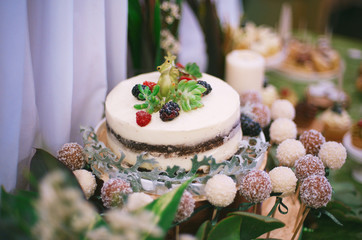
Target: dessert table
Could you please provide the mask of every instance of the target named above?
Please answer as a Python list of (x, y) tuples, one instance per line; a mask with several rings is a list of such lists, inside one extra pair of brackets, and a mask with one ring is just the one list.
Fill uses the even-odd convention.
[[(342, 58), (345, 64), (345, 68), (343, 76), (343, 89), (351, 99), (350, 107), (347, 110), (351, 117), (353, 122), (355, 122), (362, 118), (362, 92), (358, 91), (355, 84), (358, 76), (358, 70), (362, 61), (362, 40), (353, 39), (340, 36), (333, 36), (331, 41), (332, 47), (338, 51)], [(334, 190), (333, 198), (353, 211), (362, 207), (362, 185), (354, 174), (362, 169), (361, 159), (355, 159), (355, 154), (349, 154), (345, 165), (337, 171), (331, 171), (329, 178)], [(355, 228), (362, 225), (362, 215), (359, 215), (359, 218), (351, 219), (348, 214), (344, 215), (342, 207), (334, 212), (336, 217), (345, 222), (345, 226), (341, 227), (335, 224), (329, 219), (325, 218), (315, 219), (309, 219), (309, 223), (315, 222), (319, 225), (317, 229), (313, 230), (308, 229), (308, 218), (305, 227), (307, 227), (303, 233), (303, 239), (339, 239), (349, 237), (349, 239), (358, 239), (356, 236), (361, 233), (361, 229)], [(284, 88), (288, 88), (294, 90), (300, 100), (304, 98), (306, 89), (308, 82), (294, 81), (286, 76), (274, 71), (268, 71), (266, 74), (268, 81), (279, 89)], [(332, 80), (337, 84), (337, 79)], [(313, 39), (318, 36), (312, 35)]]

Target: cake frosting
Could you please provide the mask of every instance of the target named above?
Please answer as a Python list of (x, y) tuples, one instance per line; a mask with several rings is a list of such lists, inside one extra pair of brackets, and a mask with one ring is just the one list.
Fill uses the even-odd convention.
[[(212, 87), (212, 92), (202, 98), (203, 107), (187, 112), (181, 111), (179, 116), (171, 121), (165, 122), (160, 119), (158, 112), (153, 113), (151, 122), (146, 127), (140, 127), (136, 122), (136, 112), (139, 111), (132, 106), (141, 102), (130, 94), (135, 84), (141, 84), (145, 81), (157, 82), (161, 73), (155, 72), (151, 73), (143, 74), (124, 81), (117, 85), (108, 95), (105, 103), (107, 127), (107, 138), (109, 147), (119, 156), (121, 150), (125, 155), (125, 162), (131, 165), (135, 164), (138, 155), (145, 152), (149, 158), (154, 158), (158, 162), (157, 166), (163, 169), (177, 165), (184, 168), (189, 171), (192, 165), (191, 158), (197, 154), (200, 160), (205, 156), (213, 156), (217, 162), (223, 161), (233, 156), (238, 149), (242, 136), (242, 132), (240, 126), (240, 102), (238, 93), (234, 90), (225, 82), (215, 77), (206, 74), (200, 79), (209, 83)], [(156, 167), (151, 165), (142, 166), (149, 169)]]

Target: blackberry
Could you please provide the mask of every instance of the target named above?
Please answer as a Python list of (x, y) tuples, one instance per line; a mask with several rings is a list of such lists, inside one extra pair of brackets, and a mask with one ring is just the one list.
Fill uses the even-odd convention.
[(342, 114), (343, 108), (341, 103), (337, 102), (336, 101), (333, 105), (331, 110), (336, 113), (338, 114)]
[(202, 95), (202, 96), (206, 96), (208, 94), (212, 91), (212, 88), (210, 84), (209, 85), (206, 81), (202, 81), (200, 80), (196, 82), (200, 85), (201, 85), (206, 88), (206, 90)]
[[(140, 90), (139, 92), (138, 85), (139, 85), (141, 84), (136, 84), (132, 89), (132, 95), (135, 97), (139, 100), (145, 100), (140, 98), (139, 99)], [(145, 85), (141, 85), (144, 90), (146, 87)]]
[(244, 114), (241, 114), (240, 121), (241, 121), (241, 125), (243, 133), (246, 136), (258, 136), (260, 133), (262, 129), (261, 130), (260, 124), (254, 121), (249, 117)]
[(160, 113), (160, 117), (162, 121), (170, 121), (177, 117), (179, 114), (180, 108), (178, 104), (175, 102), (171, 101), (163, 105), (159, 112)]

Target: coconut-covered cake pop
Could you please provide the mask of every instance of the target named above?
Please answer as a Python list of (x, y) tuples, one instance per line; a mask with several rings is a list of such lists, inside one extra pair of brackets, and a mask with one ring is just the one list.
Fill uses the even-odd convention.
[(76, 177), (83, 191), (86, 198), (87, 199), (89, 199), (94, 193), (97, 186), (95, 176), (89, 171), (82, 169), (77, 170), (73, 171), (73, 173)]
[(176, 215), (174, 220), (177, 222), (181, 222), (181, 221), (185, 220), (190, 217), (194, 210), (195, 206), (195, 200), (190, 192), (186, 191), (184, 191), (184, 192), (180, 200), (180, 201)]
[(285, 118), (279, 118), (272, 122), (272, 123), (270, 127), (270, 137), (272, 141), (278, 144), (287, 139), (295, 139), (297, 135), (297, 129), (296, 125), (292, 120)]
[(322, 145), (318, 155), (326, 167), (327, 167), (331, 169), (338, 169), (342, 167), (345, 162), (347, 157), (347, 153), (345, 147), (340, 143), (332, 141), (328, 141), (330, 142), (326, 142)]
[(299, 139), (303, 144), (306, 150), (307, 155), (308, 154), (311, 154), (317, 156), (319, 152), (321, 145), (325, 143), (325, 139), (321, 132), (317, 131), (318, 130), (310, 129), (312, 130), (305, 131), (300, 135)]
[(67, 167), (73, 171), (79, 169), (83, 168), (84, 164), (85, 166), (85, 161), (83, 153), (83, 147), (81, 146), (77, 143), (66, 143), (58, 150), (57, 155), (57, 159), (67, 166)]
[(327, 205), (327, 203), (331, 200), (332, 192), (332, 188), (329, 182), (325, 176), (313, 175), (308, 177), (302, 182), (300, 189), (300, 197), (302, 202), (308, 207), (315, 208), (319, 208)]
[(324, 176), (325, 174), (325, 168), (323, 163), (320, 159), (320, 158), (311, 154), (308, 154), (298, 159), (295, 163), (295, 174), (298, 179), (302, 181), (303, 180), (308, 177), (312, 175), (319, 175)]
[(269, 197), (271, 192), (272, 192), (272, 187), (271, 180), (269, 176), (265, 171), (259, 170), (253, 170), (248, 173), (248, 174), (244, 176), (241, 182), (240, 188), (240, 192), (242, 196), (250, 202), (257, 203), (263, 202), (263, 201)]
[(251, 108), (252, 114), (251, 118), (255, 121), (259, 123), (262, 128), (268, 126), (271, 120), (271, 116), (270, 109), (265, 105), (261, 103), (257, 103), (252, 105), (252, 110)]
[(240, 104), (243, 106), (247, 104), (248, 103), (253, 104), (257, 103), (261, 103), (262, 102), (262, 98), (260, 93), (258, 91), (254, 90), (247, 90), (242, 93), (240, 99)]
[(293, 120), (295, 116), (295, 109), (293, 105), (290, 101), (283, 99), (279, 99), (275, 101), (274, 102), (271, 107), (271, 116), (273, 120), (280, 118), (287, 118)]
[(120, 178), (112, 178), (103, 184), (101, 191), (101, 198), (104, 206), (108, 208), (118, 207), (122, 206), (124, 202), (123, 199), (124, 196), (133, 192), (131, 187), (129, 183), (126, 181)]
[(142, 207), (143, 207), (153, 201), (153, 198), (149, 195), (145, 193), (141, 192), (135, 192), (130, 194), (129, 193), (125, 207), (128, 211), (134, 211)]
[(297, 179), (294, 173), (291, 169), (287, 167), (281, 166), (282, 167), (277, 167), (271, 170), (269, 173), (272, 185), (272, 191), (275, 193), (281, 193), (280, 197), (285, 197), (294, 193), (296, 188), (297, 183)]
[(279, 96), (278, 91), (275, 86), (269, 84), (263, 88), (261, 92), (262, 99), (262, 103), (268, 106), (269, 107), (271, 107), (275, 100), (279, 99)]
[(226, 175), (222, 174), (217, 174), (208, 180), (205, 186), (205, 194), (208, 201), (213, 205), (219, 207), (225, 207), (231, 204), (234, 200), (237, 191), (235, 182), (234, 182), (232, 178)]
[(295, 163), (295, 161), (306, 154), (306, 153), (305, 149), (303, 145), (300, 141), (293, 139), (286, 139), (278, 145), (276, 152), (276, 156), (279, 162), (279, 164), (284, 166), (293, 167)]

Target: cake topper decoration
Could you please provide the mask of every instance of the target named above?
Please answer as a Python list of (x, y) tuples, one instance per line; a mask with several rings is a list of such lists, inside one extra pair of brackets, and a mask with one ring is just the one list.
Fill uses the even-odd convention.
[[(157, 69), (161, 74), (157, 82), (157, 84), (149, 81), (146, 81), (141, 84), (136, 84), (132, 89), (132, 95), (144, 103), (135, 104), (134, 108), (138, 110), (144, 110), (149, 114), (157, 112), (161, 110), (160, 115), (161, 120), (165, 122), (173, 120), (178, 116), (181, 109), (186, 112), (203, 107), (201, 99), (212, 91), (212, 87), (206, 81), (196, 80), (202, 76), (202, 75), (196, 63), (188, 63), (185, 68), (182, 64), (175, 65), (176, 56), (168, 53), (163, 64), (157, 67)], [(149, 122), (146, 125), (137, 124), (142, 127), (146, 126)]]

